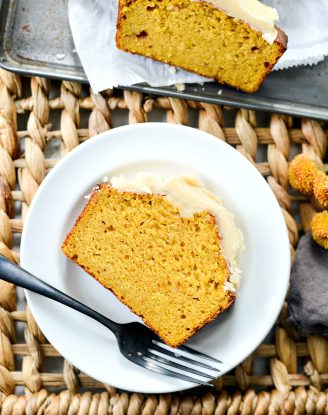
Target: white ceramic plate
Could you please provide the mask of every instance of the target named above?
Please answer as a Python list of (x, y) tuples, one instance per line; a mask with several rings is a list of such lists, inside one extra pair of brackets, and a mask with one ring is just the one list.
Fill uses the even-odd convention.
[[(49, 174), (40, 187), (29, 210), (29, 214), (24, 227), (21, 250), (21, 265), (35, 275), (105, 315), (119, 322), (141, 320), (132, 313), (109, 292), (61, 253), (60, 246), (86, 201), (84, 197), (102, 177), (120, 174), (133, 175), (139, 171), (148, 171), (167, 176), (178, 174), (192, 174), (204, 182), (209, 189), (221, 197), (226, 205), (234, 214), (238, 225), (244, 233), (246, 250), (241, 256), (242, 282), (235, 304), (229, 311), (195, 335), (188, 344), (199, 350), (222, 360), (222, 375), (230, 370), (250, 354), (264, 338), (274, 323), (282, 306), (288, 284), (290, 261), (288, 237), (284, 220), (275, 197), (258, 171), (240, 154), (227, 144), (199, 130), (171, 124), (157, 123), (147, 123), (116, 128), (89, 140), (67, 155)], [(105, 383), (131, 391), (158, 393), (170, 392), (190, 388), (192, 384), (153, 373), (135, 365), (121, 356), (113, 334), (96, 322), (77, 312), (33, 293), (26, 292), (28, 302), (38, 324), (48, 339), (60, 353), (85, 373)]]

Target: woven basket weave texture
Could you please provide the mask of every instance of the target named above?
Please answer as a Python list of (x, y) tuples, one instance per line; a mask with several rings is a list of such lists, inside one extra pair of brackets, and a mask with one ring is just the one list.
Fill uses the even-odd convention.
[[(216, 105), (164, 97), (150, 97), (136, 92), (109, 90), (98, 96), (81, 84), (65, 81), (59, 82), (35, 77), (27, 79), (0, 69), (0, 253), (13, 261), (19, 262), (19, 241), (27, 211), (35, 193), (47, 173), (58, 161), (51, 150), (58, 147), (59, 158), (90, 137), (107, 130), (119, 123), (133, 123), (152, 121), (155, 115), (164, 121), (197, 127), (232, 145), (253, 163), (266, 178), (279, 203), (288, 227), (292, 257), (301, 233), (309, 229), (309, 223), (315, 211), (310, 201), (299, 195), (291, 192), (288, 186), (288, 161), (297, 153), (304, 152), (320, 166), (325, 162), (328, 139), (327, 123), (272, 114), (260, 114), (249, 110), (225, 108)], [(217, 392), (201, 390), (167, 395), (147, 395), (117, 391), (111, 386), (102, 384), (81, 373), (66, 360), (58, 371), (49, 370), (51, 359), (62, 359), (42, 334), (28, 308), (17, 310), (16, 287), (0, 280), (0, 403), (1, 415), (45, 414), (64, 415), (110, 414), (117, 415), (191, 415), (307, 413), (328, 414), (328, 341), (319, 335), (303, 338), (285, 322), (287, 303), (285, 303), (275, 327), (272, 342), (262, 345), (247, 359), (233, 371), (215, 381)], [(266, 372), (257, 374), (255, 361), (260, 359)], [(21, 395), (18, 387), (24, 387)]]

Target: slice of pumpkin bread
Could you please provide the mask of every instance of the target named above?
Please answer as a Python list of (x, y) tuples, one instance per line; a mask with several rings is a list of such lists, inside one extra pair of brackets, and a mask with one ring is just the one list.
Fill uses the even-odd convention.
[[(145, 56), (162, 62), (176, 66), (250, 93), (257, 91), (267, 75), (285, 51), (287, 47), (287, 37), (281, 30), (274, 26), (274, 20), (276, 11), (253, 0), (254, 6), (254, 16), (252, 16), (253, 9), (247, 11), (249, 19), (257, 23), (262, 17), (263, 12), (269, 14), (267, 25), (272, 26), (270, 33), (264, 33), (251, 25), (241, 18), (232, 17), (216, 5), (216, 0), (205, 1), (189, 0), (119, 0), (119, 8), (117, 24), (116, 43), (118, 48), (128, 52)], [(228, 1), (221, 1), (217, 3), (223, 7), (230, 3), (239, 3)], [(239, 2), (244, 9), (250, 8), (245, 0)]]
[(220, 248), (220, 237), (215, 216), (207, 212), (197, 213), (188, 218), (181, 217), (177, 208), (163, 196), (145, 193), (141, 194), (120, 191), (103, 182), (96, 187), (82, 212), (62, 245), (63, 253), (90, 274), (101, 284), (113, 292), (121, 302), (125, 304), (135, 313), (170, 346), (177, 347), (188, 339), (198, 330), (231, 305), (235, 298), (235, 292), (226, 289), (225, 284), (229, 280), (230, 270)]

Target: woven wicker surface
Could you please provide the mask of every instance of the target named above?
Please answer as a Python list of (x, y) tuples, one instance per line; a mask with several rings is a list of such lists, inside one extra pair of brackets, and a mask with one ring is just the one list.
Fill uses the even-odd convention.
[[(154, 121), (154, 114), (166, 121), (188, 125), (190, 120), (194, 126), (210, 133), (234, 146), (252, 162), (267, 179), (280, 205), (288, 227), (292, 255), (296, 246), (300, 233), (307, 229), (315, 208), (301, 196), (289, 192), (287, 175), (289, 158), (296, 153), (303, 152), (320, 164), (325, 161), (328, 138), (327, 124), (315, 121), (267, 114), (259, 114), (245, 110), (234, 110), (213, 105), (163, 97), (148, 97), (135, 92), (107, 91), (102, 95), (95, 95), (79, 84), (65, 81), (51, 83), (47, 80), (36, 77), (29, 79), (0, 70), (0, 253), (15, 261), (19, 261), (18, 247), (26, 213), (35, 193), (46, 174), (58, 162), (50, 149), (58, 147), (59, 158), (93, 135), (112, 128), (113, 124)], [(202, 391), (168, 395), (146, 395), (118, 392), (112, 387), (100, 383), (79, 372), (66, 360), (55, 373), (50, 360), (59, 359), (59, 355), (43, 336), (28, 309), (17, 310), (15, 286), (0, 281), (0, 401), (1, 415), (39, 414), (84, 415), (89, 414), (142, 415), (192, 415), (302, 413), (328, 413), (328, 343), (325, 338), (318, 336), (303, 338), (285, 323), (286, 303), (275, 328), (272, 342), (260, 346), (255, 353), (230, 373), (216, 380), (217, 392)], [(255, 361), (262, 360), (262, 372), (257, 373)], [(19, 393), (19, 386), (23, 386), (24, 395)]]

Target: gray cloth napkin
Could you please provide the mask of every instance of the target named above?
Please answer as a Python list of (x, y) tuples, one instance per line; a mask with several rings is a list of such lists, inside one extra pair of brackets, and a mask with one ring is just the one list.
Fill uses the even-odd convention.
[(300, 332), (303, 335), (323, 334), (328, 335), (328, 251), (324, 249), (314, 242), (309, 232), (300, 239), (291, 273), (288, 315), (287, 322), (293, 324)]

